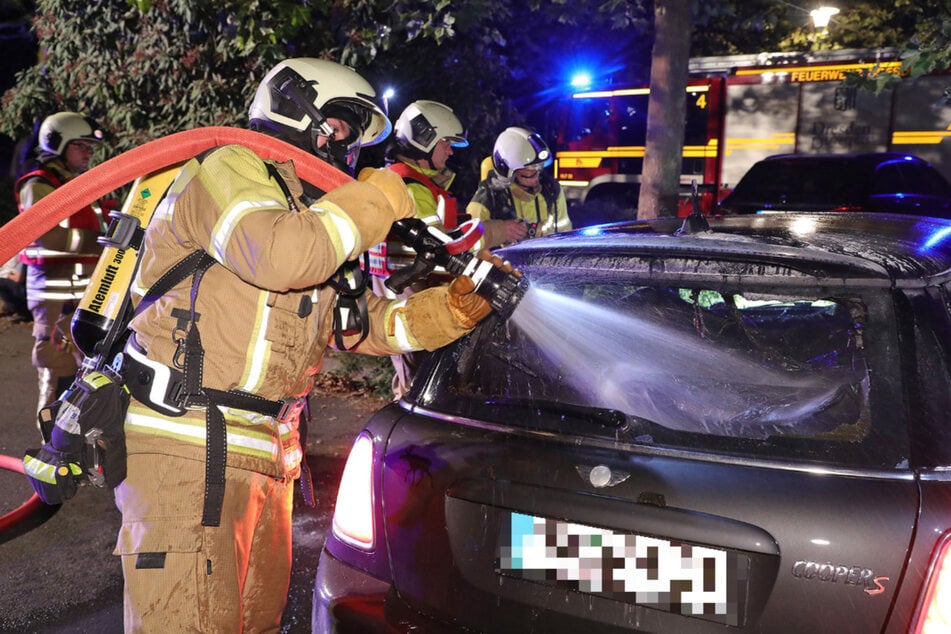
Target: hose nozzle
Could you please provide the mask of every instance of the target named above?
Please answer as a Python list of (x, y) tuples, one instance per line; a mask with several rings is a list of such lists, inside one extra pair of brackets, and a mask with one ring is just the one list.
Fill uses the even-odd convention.
[(466, 222), (459, 228), (460, 236), (455, 238), (428, 227), (422, 220), (411, 218), (397, 221), (391, 229), (407, 245), (416, 250), (416, 256), (412, 264), (393, 273), (385, 282), (385, 286), (394, 292), (399, 293), (416, 280), (426, 276), (438, 265), (443, 267), (454, 276), (466, 275), (475, 281), (475, 292), (487, 300), (492, 308), (504, 318), (509, 318), (529, 287), (527, 280), (513, 273), (506, 273), (491, 262), (478, 258), (467, 250), (475, 243), (468, 239), (482, 225), (476, 220)]

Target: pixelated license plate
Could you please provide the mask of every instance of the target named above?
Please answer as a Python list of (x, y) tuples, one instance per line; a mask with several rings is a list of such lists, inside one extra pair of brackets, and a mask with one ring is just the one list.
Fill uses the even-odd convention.
[(502, 523), (496, 569), (498, 573), (601, 596), (628, 603), (736, 626), (743, 626), (749, 569), (749, 556), (710, 547), (672, 541), (645, 535), (623, 533), (601, 528), (512, 512), (510, 521)]

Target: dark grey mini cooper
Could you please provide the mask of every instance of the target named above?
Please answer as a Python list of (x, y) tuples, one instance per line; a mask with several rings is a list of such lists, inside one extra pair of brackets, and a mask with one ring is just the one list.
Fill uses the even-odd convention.
[(905, 216), (802, 214), (718, 217), (684, 227), (675, 219), (609, 225), (521, 243), (502, 252), (529, 280), (530, 288), (508, 321), (491, 317), (469, 336), (433, 355), (407, 398), (376, 413), (356, 440), (343, 476), (333, 526), (320, 561), (315, 587), (313, 625), (318, 632), (685, 633), (948, 632), (951, 627), (951, 221)]

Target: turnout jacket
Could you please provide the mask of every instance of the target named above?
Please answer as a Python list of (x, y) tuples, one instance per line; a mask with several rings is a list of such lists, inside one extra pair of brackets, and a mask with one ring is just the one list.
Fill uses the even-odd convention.
[[(95, 240), (102, 234), (103, 224), (101, 216), (91, 205), (80, 209), (44, 234), (19, 254), (20, 261), (28, 265), (27, 280), (27, 298), (31, 305), (46, 301), (75, 301), (83, 297), (102, 248)], [(25, 211), (75, 176), (58, 159), (54, 159), (20, 177), (14, 187), (15, 197), (20, 213)]]
[(479, 185), (472, 199), (466, 207), (466, 213), (481, 220), (485, 230), (481, 247), (488, 248), (500, 246), (505, 238), (504, 220), (522, 220), (534, 228), (534, 233), (529, 237), (538, 237), (571, 230), (572, 224), (568, 214), (566, 198), (559, 183), (547, 171), (540, 174), (540, 186), (537, 192), (528, 191), (512, 180), (501, 177), (494, 170), (490, 170), (487, 176)]
[[(298, 210), (291, 209), (286, 195), (263, 161), (248, 148), (229, 144), (184, 164), (148, 227), (133, 292), (135, 304), (161, 275), (191, 252), (202, 249), (218, 262), (206, 271), (195, 296), (196, 323), (204, 350), (202, 386), (223, 390), (241, 390), (272, 400), (306, 396), (311, 390), (326, 348), (333, 341), (332, 314), (336, 293), (326, 282), (342, 263), (357, 258), (367, 247), (384, 239), (394, 215), (385, 195), (374, 186), (357, 180), (343, 185), (316, 200), (306, 198), (292, 163), (272, 163)], [(450, 313), (446, 288), (434, 288), (402, 301), (382, 299), (366, 291), (370, 330), (355, 351), (377, 355), (394, 355), (405, 351), (438, 348), (469, 331)], [(282, 422), (265, 415), (222, 407), (227, 424), (228, 465), (271, 475), (296, 477), (302, 455), (296, 419)], [(125, 419), (128, 452), (170, 454), (205, 460), (205, 417), (204, 408), (169, 417), (134, 400)], [(150, 361), (175, 368), (191, 305), (192, 278), (188, 277), (141, 312), (132, 321), (133, 336)], [(346, 345), (353, 345), (359, 337), (347, 337)]]

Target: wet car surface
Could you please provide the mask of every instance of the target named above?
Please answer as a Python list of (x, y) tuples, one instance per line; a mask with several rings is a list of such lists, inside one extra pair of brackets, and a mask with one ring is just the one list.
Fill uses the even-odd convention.
[(951, 184), (933, 167), (921, 158), (909, 154), (890, 152), (810, 155), (806, 154), (788, 154), (771, 156), (754, 164), (719, 206), (721, 213), (755, 213), (761, 211), (865, 211), (888, 213), (921, 214), (951, 219)]
[(951, 222), (926, 217), (805, 213), (718, 217), (687, 232), (676, 218), (608, 225), (521, 243), (502, 252), (529, 279), (530, 289), (507, 322), (490, 316), (474, 333), (433, 355), (405, 399), (378, 412), (355, 442), (341, 484), (333, 525), (318, 566), (314, 599), (314, 631), (533, 632), (907, 632), (929, 620), (948, 626), (951, 565)]

